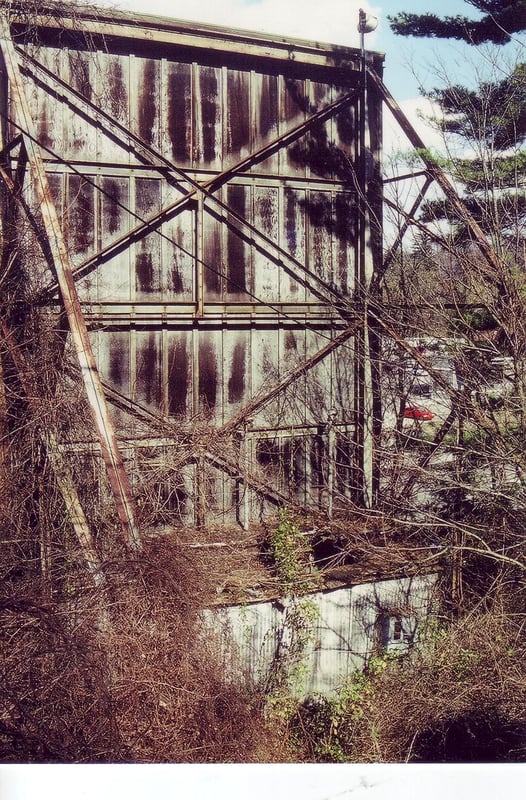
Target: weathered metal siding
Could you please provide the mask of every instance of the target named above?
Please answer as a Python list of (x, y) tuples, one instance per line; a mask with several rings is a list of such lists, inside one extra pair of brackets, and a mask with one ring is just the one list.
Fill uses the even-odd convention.
[[(339, 296), (352, 301), (358, 260), (357, 143), (357, 102), (352, 102), (293, 139), (277, 145), (264, 159), (252, 158), (238, 170), (233, 167), (358, 86), (358, 53), (326, 51), (304, 59), (265, 55), (259, 42), (238, 44), (225, 32), (210, 34), (211, 50), (201, 32), (199, 46), (190, 47), (188, 29), (177, 46), (178, 29), (147, 39), (132, 38), (133, 28), (122, 19), (103, 40), (97, 37), (104, 26), (90, 23), (95, 49), (85, 47), (78, 32), (69, 39), (50, 30), (24, 49), (52, 74), (153, 149), (174, 171), (148, 165), (102, 122), (80, 108), (76, 98), (33, 69), (31, 98), (37, 130), (73, 265), (83, 268), (77, 285), (103, 379), (140, 406), (175, 420), (199, 417), (220, 428), (241, 412), (253, 400), (336, 337), (348, 322), (331, 305)], [(251, 415), (242, 449), (243, 464), (263, 470), (274, 489), (302, 504), (320, 503), (327, 477), (320, 465), (338, 451), (328, 434), (329, 422), (342, 441), (337, 480), (349, 492), (349, 434), (354, 424), (353, 345), (351, 337)], [(240, 487), (225, 474), (213, 505), (228, 512)], [(253, 496), (245, 509), (249, 517), (259, 512), (261, 499)], [(369, 99), (371, 118), (377, 126), (380, 106)], [(127, 233), (160, 214), (145, 232)], [(104, 251), (122, 237), (127, 237), (122, 246)], [(179, 207), (169, 214), (160, 212), (179, 201)], [(116, 420), (125, 427), (126, 417), (116, 412)]]
[[(309, 641), (300, 660), (303, 669), (295, 671), (302, 676), (300, 683), (292, 686), (292, 690), (301, 695), (330, 694), (336, 691), (354, 670), (362, 669), (370, 657), (381, 649), (403, 651), (417, 643), (424, 627), (435, 608), (437, 576), (433, 574), (364, 584), (308, 596), (316, 609), (316, 617), (312, 625)], [(266, 602), (212, 609), (205, 616), (205, 629), (216, 636), (228, 670), (240, 676), (244, 674), (257, 681), (267, 682), (277, 665), (276, 660), (282, 653), (286, 664), (287, 644), (292, 636), (287, 624), (287, 607), (280, 602)], [(389, 629), (389, 619), (398, 620), (402, 623), (400, 638)]]

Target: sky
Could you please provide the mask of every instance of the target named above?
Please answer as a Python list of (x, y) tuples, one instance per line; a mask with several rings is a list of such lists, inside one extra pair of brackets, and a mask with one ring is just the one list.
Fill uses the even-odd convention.
[[(403, 11), (422, 13), (436, 10), (437, 0), (384, 0), (378, 3), (365, 0), (95, 0), (96, 5), (148, 14), (286, 36), (359, 48), (358, 15), (360, 7), (377, 20), (377, 29), (365, 36), (366, 49), (379, 51), (385, 54), (384, 82), (429, 148), (440, 150), (441, 142), (439, 135), (422, 118), (433, 114), (429, 101), (422, 100), (419, 90), (419, 83), (429, 88), (437, 84), (435, 72), (438, 65), (444, 61), (448, 77), (453, 78), (456, 73), (463, 79), (466, 75), (464, 59), (470, 48), (466, 45), (441, 41), (436, 42), (410, 37), (400, 37), (391, 32), (388, 17)], [(459, 14), (477, 18), (477, 12), (463, 0), (441, 0), (440, 13), (451, 16)], [(384, 135), (384, 151), (403, 149), (403, 140), (397, 138), (396, 126), (392, 126)]]
[[(354, 47), (359, 47), (358, 12), (360, 7), (379, 20), (377, 29), (365, 36), (366, 48), (386, 53), (385, 83), (399, 102), (416, 97), (418, 93), (418, 83), (408, 66), (412, 61), (416, 65), (421, 79), (425, 81), (429, 72), (429, 65), (435, 62), (434, 51), (446, 50), (443, 41), (436, 46), (425, 40), (396, 36), (391, 32), (387, 17), (404, 10), (419, 13), (436, 10), (436, 0), (386, 0), (380, 3), (371, 3), (366, 0), (101, 0), (95, 3), (120, 9), (249, 30), (259, 31)], [(476, 16), (476, 12), (464, 0), (441, 0), (440, 12), (452, 16), (458, 14)]]

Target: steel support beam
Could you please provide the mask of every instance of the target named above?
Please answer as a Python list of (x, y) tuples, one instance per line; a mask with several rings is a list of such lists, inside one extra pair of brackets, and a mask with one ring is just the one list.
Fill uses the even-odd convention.
[(238, 413), (219, 429), (221, 433), (230, 433), (243, 424), (253, 414), (266, 404), (271, 401), (296, 380), (321, 361), (330, 353), (353, 336), (363, 323), (363, 320), (359, 320), (354, 324), (349, 326), (326, 345), (305, 361), (301, 363), (276, 384), (259, 397), (255, 397), (247, 404)]
[[(214, 453), (209, 449), (202, 454), (203, 458), (232, 477), (240, 480), (247, 488), (255, 491), (278, 505), (287, 503), (288, 499), (259, 477), (246, 470), (241, 470), (234, 460), (229, 458), (224, 448), (221, 448), (221, 454)], [(155, 413), (141, 404), (126, 397), (106, 383), (102, 383), (110, 402), (120, 409), (140, 420), (159, 427), (165, 434), (175, 438), (182, 433), (180, 424), (160, 413)], [(172, 469), (179, 468), (189, 462), (196, 457), (193, 455), (188, 457), (178, 459), (170, 463)], [(233, 428), (225, 426), (218, 431), (219, 434), (230, 433)], [(300, 366), (303, 372), (314, 365), (310, 363), (312, 359)], [(334, 347), (346, 340), (342, 339), (331, 343)], [(315, 364), (322, 357), (321, 352), (315, 356)], [(266, 402), (270, 399), (259, 398), (259, 403)], [(352, 331), (346, 333), (345, 339), (352, 335)], [(296, 378), (289, 377), (286, 385)], [(242, 413), (235, 418), (240, 421)], [(238, 421), (236, 428), (242, 423)]]
[(404, 217), (407, 223), (406, 230), (407, 232), (408, 227), (412, 226), (428, 236), (431, 240), (445, 249), (452, 254), (454, 254), (454, 250), (444, 239), (444, 237), (439, 235), (428, 229), (426, 225), (418, 220), (408, 212), (407, 212), (402, 209), (394, 202), (384, 198), (384, 204)]
[[(101, 586), (106, 582), (95, 546), (89, 525), (70, 471), (63, 458), (54, 434), (37, 424), (37, 432), (47, 454), (58, 487), (63, 499), (67, 514), (94, 585)], [(13, 334), (8, 328), (5, 321), (0, 319), (0, 328), (3, 338), (3, 343), (16, 370), (29, 409), (35, 420), (39, 419), (40, 413), (38, 395), (34, 382), (30, 383), (27, 376), (31, 374), (24, 357), (15, 342)]]
[(430, 176), (426, 174), (426, 178), (423, 185), (408, 212), (404, 214), (404, 221), (400, 229), (394, 242), (391, 246), (383, 261), (381, 272), (375, 278), (375, 282), (379, 285), (388, 268), (394, 259), (396, 253), (402, 243), (404, 236), (411, 224), (411, 220), (422, 202), (433, 180)]
[(0, 20), (0, 47), (9, 81), (13, 100), (25, 130), (22, 134), (32, 177), (62, 299), (87, 396), (97, 431), (112, 493), (114, 498), (126, 545), (134, 550), (140, 547), (140, 541), (135, 519), (135, 512), (132, 494), (108, 411), (105, 397), (75, 285), (71, 265), (56, 211), (51, 195), (47, 176), (36, 140), (33, 122), (8, 21), (3, 16)]
[(443, 170), (432, 158), (429, 154), (425, 144), (408, 119), (397, 102), (387, 89), (381, 78), (368, 68), (368, 76), (380, 93), (384, 101), (413, 147), (417, 150), (420, 157), (426, 166), (428, 174), (436, 181), (457, 213), (462, 217), (472, 234), (479, 249), (490, 267), (498, 274), (502, 268), (501, 262), (485, 235), (482, 229), (466, 207), (453, 185)]

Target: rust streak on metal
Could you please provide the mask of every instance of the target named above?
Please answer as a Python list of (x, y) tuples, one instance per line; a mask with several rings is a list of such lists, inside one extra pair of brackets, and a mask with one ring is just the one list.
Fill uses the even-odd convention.
[(220, 433), (230, 433), (241, 425), (254, 413), (264, 405), (272, 400), (291, 384), (326, 357), (329, 353), (349, 339), (363, 323), (363, 320), (357, 320), (354, 324), (350, 325), (321, 349), (308, 359), (302, 362), (269, 390), (259, 397), (254, 397), (243, 409), (220, 428)]
[[(159, 458), (184, 467), (169, 507), (184, 521), (197, 511), (198, 522), (204, 523), (209, 507), (193, 501), (189, 484), (199, 463), (202, 489), (197, 496), (248, 522), (252, 512), (251, 489), (276, 503), (320, 499), (326, 450), (321, 430), (333, 405), (351, 421), (354, 386), (348, 378), (346, 342), (363, 326), (363, 313), (353, 299), (356, 224), (354, 209), (358, 187), (353, 171), (357, 97), (356, 54), (324, 50), (323, 70), (304, 68), (308, 61), (264, 64), (248, 38), (242, 43), (225, 31), (215, 43), (219, 50), (230, 39), (226, 55), (218, 60), (205, 51), (159, 52), (153, 35), (128, 51), (130, 22), (126, 16), (103, 55), (67, 50), (78, 42), (65, 35), (55, 51), (58, 37), (48, 30), (42, 42), (53, 47), (52, 72), (18, 49), (19, 68), (35, 96), (37, 141), (17, 113), (11, 123), (32, 140), (49, 175), (50, 189), (63, 207), (69, 259), (87, 259), (69, 273), (73, 281), (93, 273), (79, 288), (84, 324), (96, 329), (105, 371), (119, 391), (105, 390), (105, 399), (148, 422), (152, 448), (169, 439), (171, 451), (159, 450)], [(280, 408), (278, 417), (242, 436), (246, 418), (291, 386), (302, 389), (298, 409)], [(315, 414), (310, 415), (311, 392), (318, 393), (318, 375), (305, 374), (325, 358), (333, 365), (341, 354), (345, 363), (337, 387), (331, 383)], [(288, 467), (282, 471), (270, 457), (265, 460), (264, 430), (274, 430), (275, 456)], [(62, 288), (53, 275), (40, 300), (58, 306)], [(140, 449), (142, 426), (133, 425), (125, 446)], [(349, 456), (345, 455), (341, 479), (349, 489)], [(254, 396), (260, 370), (268, 379)], [(96, 20), (90, 27), (95, 46), (99, 41)], [(298, 435), (296, 419), (306, 430)]]
[[(236, 224), (241, 224), (262, 242), (272, 247), (280, 259), (288, 261), (295, 268), (299, 268), (312, 280), (334, 295), (327, 283), (310, 271), (299, 261), (254, 226), (237, 214), (226, 204), (212, 195), (238, 174), (304, 135), (313, 125), (321, 123), (346, 107), (356, 99), (357, 90), (347, 93), (275, 138), (270, 142), (206, 181), (200, 183), (191, 178), (183, 168), (178, 167), (109, 116), (34, 60), (24, 54), (24, 58), (31, 64), (33, 72), (40, 73), (60, 86), (64, 93), (89, 110), (91, 120), (103, 125), (111, 131), (123, 148), (128, 149), (141, 161), (159, 169), (167, 169), (189, 184), (192, 188), (175, 201), (149, 217), (120, 237), (114, 240), (75, 269), (72, 274), (77, 281), (114, 256), (126, 249), (129, 245), (143, 238), (195, 202), (201, 193), (231, 215)], [(57, 284), (51, 284), (43, 290), (43, 296), (48, 296), (57, 289)]]
[(68, 254), (50, 191), (48, 179), (36, 141), (33, 122), (21, 75), (8, 21), (3, 17), (0, 21), (0, 45), (15, 102), (26, 132), (23, 136), (24, 143), (46, 233), (62, 298), (88, 399), (98, 434), (111, 488), (127, 546), (136, 550), (140, 545), (131, 490), (119, 451), (87, 330), (76, 289)]

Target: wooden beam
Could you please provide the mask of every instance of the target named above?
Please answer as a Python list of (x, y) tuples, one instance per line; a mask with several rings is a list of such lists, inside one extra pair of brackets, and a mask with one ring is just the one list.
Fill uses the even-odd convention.
[[(66, 7), (59, 10), (42, 8), (40, 14), (31, 14), (29, 22), (31, 26), (46, 30), (63, 32), (70, 31), (76, 36), (127, 39), (149, 43), (152, 48), (162, 46), (225, 53), (242, 58), (250, 54), (251, 58), (285, 61), (292, 65), (318, 67), (352, 74), (357, 71), (359, 52), (354, 48), (294, 38), (287, 38), (259, 32), (239, 30), (206, 24), (99, 8), (91, 9), (85, 4), (68, 11)], [(24, 2), (12, 2), (11, 6), (12, 20), (22, 31), (28, 21)], [(368, 57), (382, 63), (383, 53), (370, 53)], [(17, 5), (20, 10), (17, 15)]]

